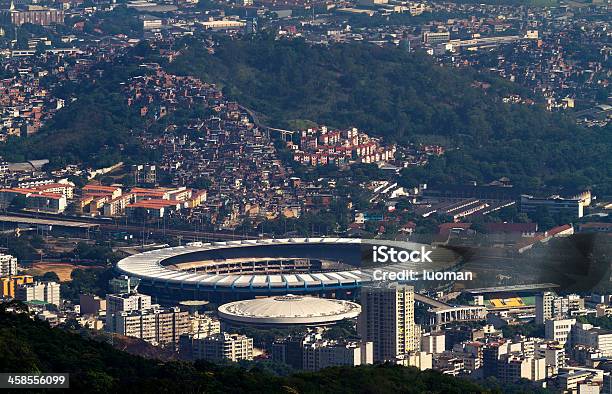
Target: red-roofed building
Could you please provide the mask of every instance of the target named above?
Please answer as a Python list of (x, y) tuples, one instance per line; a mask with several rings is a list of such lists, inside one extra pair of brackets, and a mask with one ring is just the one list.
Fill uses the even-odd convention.
[(111, 200), (123, 194), (121, 188), (117, 186), (108, 186), (92, 184), (87, 184), (82, 189), (82, 195), (109, 195)]
[(68, 199), (73, 199), (74, 184), (70, 183), (49, 183), (51, 184), (46, 184), (38, 186), (32, 188), (40, 192), (51, 193), (58, 193), (64, 195)]
[(9, 188), (5, 189), (0, 189), (0, 207), (8, 207), (17, 196), (23, 196), (25, 199), (25, 209), (34, 210), (40, 212), (53, 213), (57, 214), (63, 212), (67, 205), (66, 195), (55, 193), (42, 192), (34, 188)]
[(485, 226), (486, 231), (491, 234), (519, 234), (523, 237), (532, 237), (536, 235), (537, 229), (537, 223), (486, 223)]
[(26, 204), (28, 209), (40, 212), (54, 213), (56, 214), (60, 213), (64, 211), (67, 205), (67, 200), (65, 195), (58, 193), (46, 193), (35, 193), (29, 194), (26, 198)]
[(179, 211), (182, 207), (183, 203), (175, 200), (159, 199), (150, 199), (146, 200), (141, 200), (131, 204), (129, 204), (125, 207), (125, 211), (128, 216), (135, 217), (147, 217), (162, 218), (168, 211)]

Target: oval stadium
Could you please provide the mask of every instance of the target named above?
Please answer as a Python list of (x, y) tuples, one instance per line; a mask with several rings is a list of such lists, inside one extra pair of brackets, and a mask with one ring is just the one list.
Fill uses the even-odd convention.
[[(189, 300), (208, 300), (215, 303), (222, 303), (265, 296), (275, 296), (288, 294), (321, 296), (327, 298), (356, 299), (355, 291), (361, 286), (374, 280), (374, 270), (381, 269), (390, 272), (409, 270), (453, 270), (459, 266), (461, 258), (449, 249), (410, 242), (348, 238), (290, 238), (286, 239), (266, 239), (205, 243), (194, 242), (187, 245), (154, 250), (132, 255), (118, 262), (117, 269), (119, 273), (140, 279), (139, 291), (153, 296), (156, 302), (166, 304)], [(413, 251), (425, 248), (431, 251), (431, 262), (425, 263), (408, 262), (393, 264), (373, 263), (373, 248), (383, 245), (401, 250)]]

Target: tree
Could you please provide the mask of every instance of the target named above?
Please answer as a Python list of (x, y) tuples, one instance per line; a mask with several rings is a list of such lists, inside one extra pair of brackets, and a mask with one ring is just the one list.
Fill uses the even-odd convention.
[(42, 281), (55, 282), (59, 283), (60, 279), (56, 272), (52, 272), (54, 271), (49, 271), (40, 276), (36, 276), (35, 279), (38, 281)]

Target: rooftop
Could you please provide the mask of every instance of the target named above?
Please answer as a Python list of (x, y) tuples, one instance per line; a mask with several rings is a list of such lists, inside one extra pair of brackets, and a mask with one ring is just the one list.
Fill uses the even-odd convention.
[(287, 294), (289, 295), (241, 301), (225, 304), (219, 307), (219, 315), (222, 319), (245, 323), (272, 324), (301, 324), (330, 323), (344, 319), (357, 317), (361, 311), (361, 307), (353, 302)]

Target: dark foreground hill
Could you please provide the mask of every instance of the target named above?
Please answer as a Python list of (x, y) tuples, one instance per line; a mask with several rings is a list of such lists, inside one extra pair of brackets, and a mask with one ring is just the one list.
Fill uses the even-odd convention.
[(232, 366), (218, 366), (208, 363), (166, 362), (139, 357), (115, 349), (107, 344), (88, 339), (58, 328), (50, 328), (45, 322), (33, 321), (24, 315), (15, 315), (0, 311), (0, 372), (70, 372), (71, 392), (81, 392), (182, 393), (246, 393), (250, 392), (271, 393), (444, 393), (469, 393), (486, 392), (482, 387), (469, 381), (455, 378), (432, 371), (420, 372), (416, 369), (394, 366), (370, 366), (354, 368), (331, 368), (315, 373), (306, 373), (283, 377), (274, 376), (255, 367), (248, 369)]

